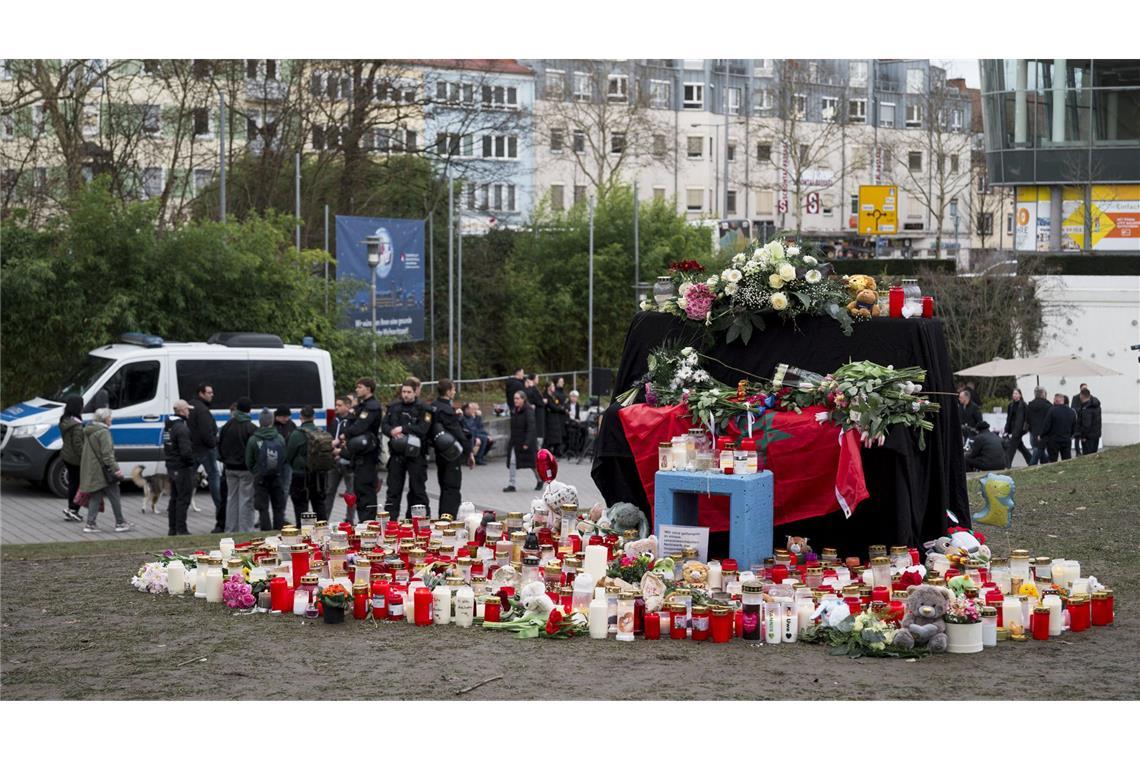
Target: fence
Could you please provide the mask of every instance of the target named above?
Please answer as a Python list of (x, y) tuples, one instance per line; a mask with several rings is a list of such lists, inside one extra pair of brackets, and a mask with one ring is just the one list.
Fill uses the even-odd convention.
[[(506, 404), (506, 381), (514, 376), (506, 376), (457, 380), (456, 400), (460, 403), (473, 402), (479, 403), (485, 417), (493, 416), (493, 406)], [(545, 382), (549, 379), (565, 378), (566, 382), (565, 391), (568, 395), (571, 390), (578, 390), (581, 396), (581, 402), (584, 406), (587, 401), (587, 369), (558, 372), (553, 372), (537, 374), (540, 390), (544, 390)], [(379, 390), (384, 388), (389, 399), (398, 395), (400, 384), (387, 384), (378, 386), (378, 395), (384, 400), (385, 394)], [(427, 380), (422, 382), (424, 387), (421, 397), (429, 400), (434, 397), (434, 386), (437, 380)]]

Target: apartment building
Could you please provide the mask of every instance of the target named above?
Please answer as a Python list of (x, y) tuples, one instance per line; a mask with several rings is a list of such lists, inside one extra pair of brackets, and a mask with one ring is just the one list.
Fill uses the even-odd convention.
[(749, 228), (754, 237), (763, 238), (782, 228), (824, 241), (868, 248), (875, 243), (857, 233), (859, 185), (897, 184), (900, 192), (898, 231), (880, 239), (881, 249), (925, 255), (940, 242), (944, 256), (969, 245), (971, 197), (970, 153), (971, 98), (946, 82), (945, 71), (925, 60), (640, 59), (636, 60), (525, 60), (536, 76), (535, 135), (537, 192), (554, 208), (564, 208), (608, 181), (636, 182), (640, 199), (668, 199), (691, 220), (711, 220)]

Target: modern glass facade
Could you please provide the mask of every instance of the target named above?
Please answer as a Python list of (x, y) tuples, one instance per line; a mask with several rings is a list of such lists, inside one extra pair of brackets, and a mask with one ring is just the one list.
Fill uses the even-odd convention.
[(990, 184), (1016, 187), (1016, 249), (1021, 250), (1098, 250), (1140, 253), (1140, 60), (1084, 59), (986, 59), (981, 62), (982, 106), (988, 180)]

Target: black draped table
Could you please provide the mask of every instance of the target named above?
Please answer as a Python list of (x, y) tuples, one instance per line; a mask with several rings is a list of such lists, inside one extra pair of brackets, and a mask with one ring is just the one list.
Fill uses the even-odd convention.
[[(680, 318), (656, 312), (638, 313), (629, 328), (615, 385), (615, 393), (630, 388), (646, 372), (649, 353), (669, 341), (692, 346), (721, 362), (760, 377), (770, 377), (780, 362), (825, 374), (851, 361), (867, 360), (883, 365), (924, 367), (927, 374), (923, 387), (942, 408), (932, 419), (935, 428), (926, 434), (925, 449), (919, 450), (917, 432), (896, 425), (882, 447), (862, 448), (863, 469), (870, 498), (859, 504), (849, 519), (840, 512), (779, 526), (777, 545), (784, 534), (808, 537), (815, 549), (829, 545), (847, 554), (864, 554), (868, 544), (916, 546), (943, 534), (950, 525), (949, 510), (965, 528), (970, 525), (959, 417), (947, 347), (940, 320), (876, 318), (856, 323), (852, 336), (845, 336), (836, 322), (828, 317), (801, 318), (793, 324), (770, 318), (765, 331), (754, 331), (748, 345), (723, 343), (723, 335), (712, 348), (702, 347), (702, 327)], [(652, 514), (618, 415), (619, 407), (612, 404), (602, 418), (592, 476), (608, 505), (625, 500)], [(705, 361), (703, 367), (718, 380), (734, 387), (741, 375), (713, 361)]]

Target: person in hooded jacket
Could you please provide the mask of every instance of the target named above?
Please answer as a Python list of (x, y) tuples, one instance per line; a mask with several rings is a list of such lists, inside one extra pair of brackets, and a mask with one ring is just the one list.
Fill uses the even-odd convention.
[(1078, 410), (1075, 436), (1079, 443), (1078, 456), (1097, 452), (1099, 448), (1099, 440), (1102, 434), (1101, 405), (1099, 399), (1092, 395), (1087, 387), (1083, 387), (1079, 394), (1080, 406)]
[(1006, 459), (1005, 450), (999, 436), (990, 431), (988, 422), (983, 420), (977, 425), (976, 432), (971, 441), (970, 448), (965, 457), (965, 461), (968, 468), (973, 471), (987, 471), (1000, 470), (1006, 468)]
[[(259, 414), (259, 427), (246, 444), (246, 466), (254, 475), (254, 506), (259, 516), (260, 530), (279, 530), (284, 527), (285, 503), (285, 492), (280, 482), (286, 470), (285, 453), (285, 442), (274, 425), (273, 413), (266, 409)], [(268, 446), (273, 453), (273, 457), (262, 457), (262, 451)], [(262, 464), (263, 459), (275, 469), (265, 469)], [(272, 507), (272, 515), (270, 515), (270, 503)]]
[(95, 523), (105, 497), (110, 501), (116, 519), (115, 532), (129, 531), (132, 527), (125, 521), (122, 511), (119, 484), (123, 476), (115, 457), (110, 427), (112, 418), (111, 409), (103, 407), (96, 410), (93, 421), (83, 429), (84, 443), (79, 478), (79, 490), (89, 494), (87, 521), (83, 531), (89, 533), (101, 532)]
[(197, 462), (194, 457), (191, 436), (187, 421), (190, 411), (189, 402), (179, 398), (173, 405), (173, 413), (165, 422), (162, 436), (164, 456), (171, 487), (170, 499), (167, 507), (168, 517), (168, 535), (190, 535), (187, 523), (187, 515), (194, 490), (197, 470)]
[(66, 521), (81, 522), (82, 518), (79, 513), (80, 507), (75, 502), (75, 496), (79, 489), (80, 473), (84, 443), (84, 437), (82, 416), (83, 400), (80, 395), (72, 395), (66, 399), (59, 424), (62, 443), (60, 456), (67, 474), (68, 496), (68, 503), (63, 512)]
[(244, 396), (237, 400), (235, 411), (219, 432), (218, 451), (225, 468), (227, 488), (226, 516), (224, 529), (226, 533), (247, 532), (254, 528), (254, 482), (253, 475), (246, 463), (246, 448), (249, 440), (257, 430), (250, 416), (252, 401)]

